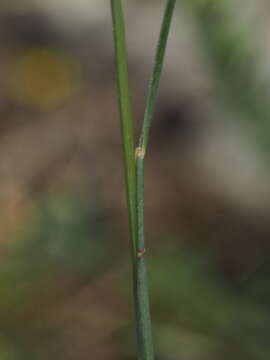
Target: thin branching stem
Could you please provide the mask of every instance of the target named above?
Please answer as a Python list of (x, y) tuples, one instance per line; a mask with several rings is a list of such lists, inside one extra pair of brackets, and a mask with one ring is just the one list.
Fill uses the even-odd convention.
[(125, 38), (125, 28), (122, 4), (122, 0), (111, 0), (111, 9), (113, 24), (114, 41), (117, 76), (119, 110), (120, 114), (121, 132), (123, 151), (124, 156), (123, 157), (125, 177), (127, 203), (129, 219), (129, 231), (131, 239), (131, 245), (130, 243), (133, 275), (133, 285), (134, 307), (136, 319), (136, 329), (138, 348), (138, 355), (140, 352), (140, 347), (139, 343), (140, 333), (139, 320), (138, 322), (139, 312), (139, 308), (137, 292), (137, 225), (137, 210), (136, 203), (137, 199), (136, 192), (136, 177), (135, 160), (132, 123), (132, 116), (129, 91), (128, 71)]
[(160, 33), (156, 52), (153, 72), (150, 80), (149, 85), (144, 116), (139, 142), (139, 146), (143, 151), (145, 155), (149, 138), (149, 133), (154, 111), (154, 106), (156, 101), (158, 88), (159, 86), (166, 50), (168, 37), (172, 19), (173, 14), (176, 2), (176, 0), (167, 0), (166, 8), (165, 9)]
[(149, 299), (149, 294), (147, 282), (147, 275), (145, 257), (145, 241), (144, 218), (144, 161), (148, 143), (150, 127), (153, 116), (154, 108), (155, 103), (165, 56), (167, 42), (176, 0), (168, 0), (165, 9), (160, 33), (156, 53), (153, 71), (150, 81), (147, 98), (144, 118), (138, 147), (136, 150), (136, 174), (137, 218), (137, 264), (136, 271), (137, 275), (136, 280), (137, 280), (136, 293), (137, 298), (136, 302), (138, 306), (137, 320), (140, 331), (138, 335), (139, 359), (146, 360), (154, 360), (154, 355), (152, 338), (151, 321)]
[(144, 224), (144, 161), (149, 135), (150, 126), (153, 115), (154, 106), (155, 102), (165, 55), (167, 41), (176, 0), (167, 0), (161, 30), (157, 47), (153, 73), (150, 82), (146, 104), (146, 108), (138, 147), (134, 155), (132, 116), (130, 101), (128, 78), (128, 72), (125, 39), (125, 27), (121, 0), (111, 0), (115, 51), (117, 74), (118, 93), (124, 160), (126, 190), (129, 218), (129, 226), (131, 238), (131, 248), (133, 268), (134, 294), (138, 351), (138, 360), (154, 360), (149, 299), (149, 292), (147, 282), (146, 262), (145, 257)]
[(130, 98), (127, 60), (125, 38), (125, 28), (122, 4), (122, 0), (111, 0), (111, 7), (113, 26), (115, 52), (117, 76), (118, 96), (121, 128), (121, 132), (123, 151), (123, 156), (127, 202), (129, 219), (129, 227), (131, 239), (131, 244), (132, 260), (134, 267), (136, 260), (136, 240), (137, 236), (136, 205), (136, 191), (135, 166), (134, 147), (133, 134), (132, 115)]

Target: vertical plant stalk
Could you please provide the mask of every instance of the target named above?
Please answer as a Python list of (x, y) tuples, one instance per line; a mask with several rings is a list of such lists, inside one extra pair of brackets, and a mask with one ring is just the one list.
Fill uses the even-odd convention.
[(150, 127), (153, 116), (155, 103), (165, 56), (167, 42), (176, 0), (168, 0), (165, 9), (155, 57), (153, 72), (150, 80), (146, 103), (145, 112), (138, 146), (136, 150), (136, 169), (137, 223), (137, 266), (136, 268), (137, 274), (136, 278), (137, 282), (136, 291), (138, 311), (137, 315), (138, 327), (140, 331), (138, 335), (139, 355), (139, 359), (148, 360), (154, 360), (154, 355), (152, 339), (151, 321), (149, 299), (149, 294), (147, 282), (147, 276), (145, 256), (145, 241), (144, 218), (144, 161), (147, 149)]
[(126, 194), (129, 220), (129, 229), (131, 240), (131, 253), (133, 266), (135, 266), (136, 258), (136, 239), (137, 235), (136, 206), (136, 184), (135, 165), (134, 148), (133, 133), (132, 116), (129, 91), (128, 69), (127, 62), (125, 39), (125, 29), (123, 12), (121, 0), (111, 0), (111, 8), (113, 27), (114, 40), (116, 64), (117, 77), (118, 97), (120, 117), (122, 143), (123, 149), (123, 156), (125, 179)]
[(131, 238), (131, 247), (133, 270), (134, 292), (138, 353), (138, 360), (154, 360), (154, 354), (152, 336), (149, 297), (145, 257), (144, 224), (144, 160), (148, 142), (150, 126), (151, 122), (164, 59), (169, 31), (176, 0), (167, 0), (167, 4), (165, 10), (157, 48), (153, 73), (150, 82), (146, 104), (146, 108), (138, 147), (134, 155), (132, 116), (130, 102), (127, 61), (125, 39), (125, 27), (121, 0), (111, 0), (111, 4), (116, 62), (117, 73), (118, 95), (120, 115), (124, 160), (126, 190), (129, 218), (129, 227)]
[(129, 88), (128, 71), (126, 50), (125, 37), (125, 28), (122, 4), (122, 0), (111, 0), (111, 10), (113, 26), (115, 57), (117, 76), (118, 99), (119, 107), (123, 155), (125, 179), (126, 195), (128, 211), (130, 242), (131, 255), (133, 278), (133, 284), (134, 308), (136, 320), (136, 328), (137, 340), (139, 336), (140, 331), (137, 320), (139, 311), (138, 310), (137, 297), (136, 295), (137, 289), (137, 221), (136, 200), (137, 202), (136, 191), (136, 176), (133, 134), (131, 105), (130, 101)]
[(173, 13), (175, 8), (176, 0), (167, 0), (166, 8), (164, 12), (162, 24), (155, 56), (154, 67), (152, 75), (149, 84), (145, 110), (143, 123), (140, 135), (139, 143), (139, 147), (143, 150), (144, 155), (145, 155), (147, 148), (149, 137), (149, 133), (154, 111), (154, 106), (156, 102), (158, 88), (159, 86), (166, 50), (168, 37), (171, 25)]
[(136, 172), (137, 218), (137, 249), (136, 284), (136, 290), (135, 292), (137, 308), (137, 326), (139, 330), (137, 336), (139, 360), (153, 360), (154, 356), (150, 310), (149, 293), (147, 281), (147, 274), (145, 254), (144, 223), (144, 153), (142, 149), (138, 147), (136, 150)]

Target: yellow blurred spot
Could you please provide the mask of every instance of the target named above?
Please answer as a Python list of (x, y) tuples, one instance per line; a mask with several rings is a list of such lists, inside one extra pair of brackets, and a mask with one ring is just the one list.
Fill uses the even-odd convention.
[(12, 69), (14, 77), (13, 75), (12, 89), (16, 98), (19, 102), (43, 109), (50, 110), (66, 102), (78, 87), (78, 80), (75, 63), (67, 56), (59, 52), (44, 48), (35, 48), (25, 52), (25, 53), (16, 60), (15, 68)]

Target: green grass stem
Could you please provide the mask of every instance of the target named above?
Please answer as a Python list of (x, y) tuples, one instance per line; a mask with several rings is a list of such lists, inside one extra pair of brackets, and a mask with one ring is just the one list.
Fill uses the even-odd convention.
[(136, 239), (137, 235), (136, 206), (136, 183), (135, 166), (134, 145), (133, 134), (132, 115), (129, 88), (128, 70), (127, 61), (125, 39), (125, 28), (122, 4), (122, 0), (111, 0), (111, 7), (113, 26), (116, 65), (117, 77), (118, 97), (120, 117), (121, 132), (123, 151), (123, 156), (125, 179), (126, 193), (129, 221), (129, 228), (131, 239), (131, 249), (133, 266), (136, 259)]
[(132, 115), (130, 102), (127, 61), (125, 39), (125, 27), (121, 0), (111, 0), (111, 5), (113, 24), (118, 90), (118, 94), (123, 148), (126, 189), (129, 218), (129, 225), (132, 244), (132, 254), (136, 327), (139, 360), (153, 360), (154, 356), (150, 310), (145, 253), (144, 226), (144, 161), (148, 143), (149, 133), (155, 105), (166, 49), (167, 42), (176, 0), (167, 0), (157, 47), (153, 71), (150, 81), (141, 133), (138, 147), (134, 154), (132, 119)]
[(154, 354), (152, 336), (152, 332), (148, 286), (147, 281), (147, 274), (145, 254), (144, 225), (144, 153), (141, 148), (137, 148), (136, 153), (136, 181), (137, 189), (136, 187), (137, 201), (137, 253), (136, 276), (136, 292), (135, 292), (137, 308), (137, 324), (139, 331), (137, 336), (139, 360), (154, 360)]
[(176, 0), (167, 0), (166, 8), (165, 9), (162, 24), (157, 47), (154, 64), (153, 72), (150, 80), (149, 85), (144, 116), (139, 142), (139, 146), (143, 151), (145, 155), (149, 138), (150, 127), (154, 112), (154, 108), (156, 101), (158, 88), (159, 86), (165, 55), (167, 44), (168, 37), (171, 25), (173, 13), (175, 8)]
[(144, 217), (144, 174), (145, 158), (148, 142), (151, 123), (153, 116), (155, 104), (163, 66), (170, 27), (175, 6), (176, 0), (168, 0), (165, 9), (155, 57), (153, 72), (150, 80), (146, 103), (145, 112), (139, 141), (139, 145), (136, 151), (136, 174), (137, 216), (137, 292), (136, 290), (138, 309), (138, 325), (141, 330), (138, 335), (138, 339), (140, 355), (139, 359), (148, 360), (153, 360), (154, 356), (152, 338), (151, 321), (149, 299), (149, 294), (147, 282), (147, 273), (145, 255), (145, 240)]

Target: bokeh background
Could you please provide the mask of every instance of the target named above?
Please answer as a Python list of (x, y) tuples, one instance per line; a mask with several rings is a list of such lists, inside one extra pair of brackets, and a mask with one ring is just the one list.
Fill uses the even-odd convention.
[[(2, 0), (0, 6), (0, 340), (0, 360), (37, 360), (58, 359), (135, 360), (135, 350), (131, 280), (119, 126), (116, 94), (113, 50), (109, 0), (80, 0), (67, 2), (63, 0)], [(154, 118), (146, 167), (146, 216), (147, 250), (156, 360), (268, 359), (270, 355), (269, 335), (270, 331), (270, 171), (269, 73), (270, 65), (270, 7), (268, 0), (178, 0)], [(165, 1), (125, 0), (125, 8), (131, 89), (136, 135), (140, 127), (148, 82)]]

